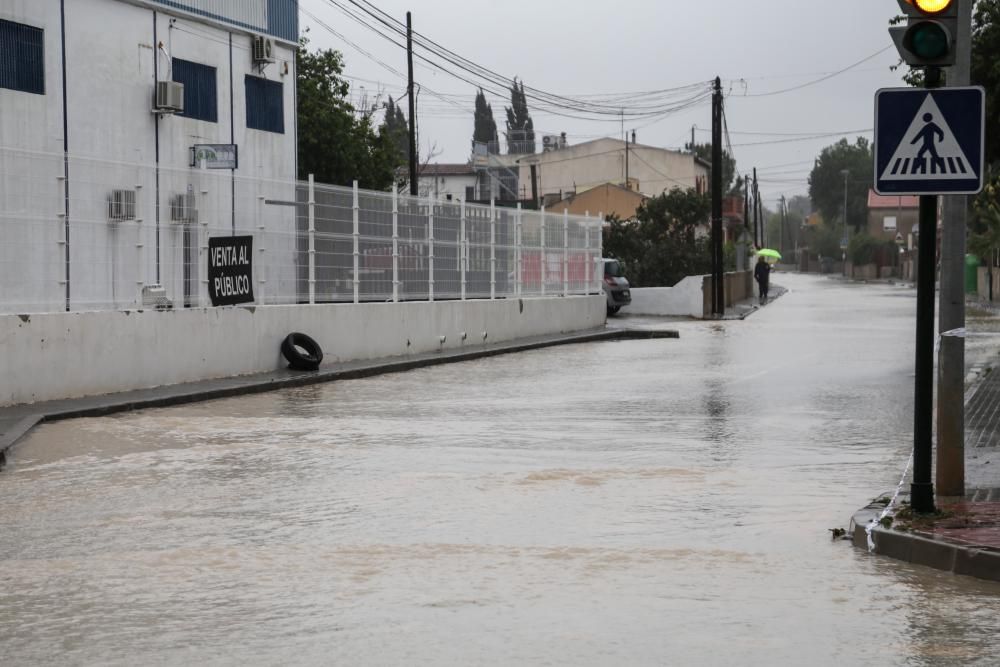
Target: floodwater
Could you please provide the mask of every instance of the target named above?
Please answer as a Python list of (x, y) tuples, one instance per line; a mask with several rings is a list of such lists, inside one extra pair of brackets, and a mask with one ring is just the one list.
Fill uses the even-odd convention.
[(575, 345), (355, 381), (44, 426), (16, 448), (0, 479), (0, 664), (688, 665), (993, 665), (1000, 659), (1000, 586), (867, 555), (830, 535), (829, 528), (845, 527), (854, 510), (897, 485), (911, 445), (914, 291), (890, 286), (850, 286), (817, 277), (776, 275), (790, 293), (741, 323), (679, 323), (682, 339)]

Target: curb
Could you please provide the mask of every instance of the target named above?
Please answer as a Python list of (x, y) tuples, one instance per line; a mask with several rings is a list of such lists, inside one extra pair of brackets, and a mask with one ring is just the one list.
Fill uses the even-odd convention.
[(105, 395), (10, 406), (0, 409), (0, 468), (5, 464), (5, 454), (33, 428), (41, 423), (86, 417), (96, 417), (136, 410), (171, 406), (344, 380), (358, 379), (434, 366), (570, 344), (632, 340), (679, 339), (679, 332), (674, 330), (601, 329), (565, 335), (535, 338), (473, 349), (430, 353), (411, 358), (398, 357), (365, 362), (348, 362), (315, 372), (301, 372), (282, 370), (247, 376), (236, 376)]
[[(905, 532), (877, 527), (871, 531), (876, 550), (872, 553), (917, 565), (925, 566), (959, 575), (970, 576), (981, 579), (1000, 582), (1000, 551), (968, 544), (919, 532)], [(871, 520), (878, 517), (882, 509), (881, 505), (870, 505), (852, 517), (853, 530), (851, 539), (855, 547), (867, 549), (866, 527)]]

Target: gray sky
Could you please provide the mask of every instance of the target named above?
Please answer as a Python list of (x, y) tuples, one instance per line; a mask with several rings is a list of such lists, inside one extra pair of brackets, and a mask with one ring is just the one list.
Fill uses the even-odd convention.
[[(413, 12), (414, 29), (455, 52), (504, 76), (523, 78), (527, 85), (547, 92), (576, 97), (676, 88), (723, 77), (729, 133), (740, 172), (759, 167), (765, 203), (772, 208), (779, 195), (807, 194), (807, 176), (820, 149), (840, 139), (835, 135), (805, 140), (791, 135), (858, 131), (871, 138), (874, 92), (881, 87), (901, 86), (900, 73), (888, 70), (898, 60), (887, 31), (888, 20), (899, 12), (895, 0), (773, 0), (749, 2), (734, 0), (623, 0), (617, 3), (556, 0), (484, 2), (480, 0), (373, 0), (373, 4), (404, 22), (406, 10)], [(342, 50), (355, 102), (362, 93), (402, 96), (407, 82), (371, 58), (406, 74), (405, 52), (354, 21), (327, 0), (301, 0), (303, 30), (309, 28), (310, 46)], [(474, 87), (417, 60), (415, 79), (423, 87), (417, 108), (422, 156), (432, 144), (441, 152), (435, 162), (467, 162), (473, 127)], [(710, 142), (711, 109), (709, 101), (657, 120), (626, 120), (626, 130), (637, 129), (638, 143), (677, 149), (690, 139), (693, 124), (698, 142)], [(602, 136), (621, 137), (621, 121), (595, 122), (560, 117), (531, 108), (537, 136), (566, 132), (571, 144)], [(887, 49), (844, 73), (795, 91), (756, 97), (752, 96), (802, 86)], [(505, 100), (490, 99), (503, 142)], [(371, 55), (365, 55), (312, 20), (309, 12)]]

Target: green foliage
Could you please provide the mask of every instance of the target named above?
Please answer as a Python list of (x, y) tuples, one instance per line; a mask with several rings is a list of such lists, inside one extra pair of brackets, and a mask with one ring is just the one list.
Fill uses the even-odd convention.
[(338, 185), (349, 185), (356, 179), (363, 188), (383, 190), (393, 185), (395, 169), (405, 162), (406, 155), (400, 156), (393, 132), (376, 133), (369, 114), (358, 114), (348, 100), (349, 86), (343, 77), (343, 57), (338, 51), (322, 50), (310, 54), (307, 49), (307, 40), (303, 39), (296, 54), (299, 176), (304, 179), (311, 172), (319, 182)]
[(628, 265), (630, 283), (637, 287), (672, 286), (689, 275), (702, 275), (711, 272), (711, 259), (708, 238), (696, 238), (696, 228), (708, 221), (711, 208), (710, 197), (692, 189), (684, 190), (675, 188), (669, 192), (648, 200), (639, 207), (636, 221), (623, 221), (613, 217), (604, 235), (605, 255), (624, 261)]
[(856, 267), (873, 263), (875, 258), (876, 248), (884, 244), (867, 233), (863, 232), (855, 235), (850, 239), (848, 247), (847, 254), (851, 261)]
[(835, 229), (831, 227), (824, 222), (817, 226), (809, 228), (804, 235), (804, 242), (808, 247), (810, 252), (821, 257), (834, 257), (838, 258), (841, 256), (840, 243), (840, 233)]
[(506, 107), (506, 134), (509, 154), (530, 154), (535, 152), (536, 148), (533, 124), (528, 108), (523, 81), (518, 85), (516, 78), (510, 90), (511, 94), (511, 107)]
[(1000, 162), (1000, 56), (1000, 0), (979, 0), (975, 6), (973, 22), (971, 66), (971, 80), (973, 84), (985, 86), (986, 91), (986, 161), (991, 164)]
[(969, 239), (969, 248), (971, 252), (984, 259), (993, 257), (996, 253), (1000, 252), (1000, 170), (993, 169), (990, 174), (983, 191), (973, 202), (970, 224), (972, 233)]
[[(724, 193), (729, 194), (738, 193), (742, 191), (743, 182), (742, 177), (738, 178), (734, 188), (734, 178), (736, 178), (736, 164), (735, 159), (724, 149), (722, 153), (723, 163), (722, 180)], [(685, 150), (691, 151), (699, 158), (711, 164), (713, 151), (711, 143), (695, 144), (685, 143)], [(709, 189), (710, 191), (712, 182), (710, 177), (709, 182)]]
[(396, 153), (396, 159), (400, 165), (408, 163), (410, 149), (409, 144), (409, 130), (407, 121), (402, 111), (390, 95), (385, 106), (385, 118), (379, 129), (379, 135), (390, 138)]
[(843, 225), (845, 184), (844, 169), (850, 170), (847, 179), (847, 220), (856, 229), (863, 228), (867, 219), (867, 195), (873, 179), (873, 157), (871, 143), (865, 137), (858, 137), (853, 144), (844, 139), (823, 149), (810, 175), (809, 182), (809, 195), (814, 205), (826, 221), (838, 220)]
[(488, 152), (493, 153), (499, 152), (499, 142), (496, 123), (491, 105), (487, 101), (486, 96), (481, 88), (475, 98), (475, 110), (473, 142), (487, 144)]

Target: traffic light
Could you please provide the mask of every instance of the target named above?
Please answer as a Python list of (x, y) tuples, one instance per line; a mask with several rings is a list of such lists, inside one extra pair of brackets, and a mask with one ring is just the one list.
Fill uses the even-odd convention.
[(891, 27), (889, 31), (902, 59), (908, 64), (915, 67), (937, 66), (941, 67), (954, 65), (956, 54), (955, 44), (958, 26), (958, 7), (960, 0), (897, 0), (901, 9), (908, 19), (906, 26)]

